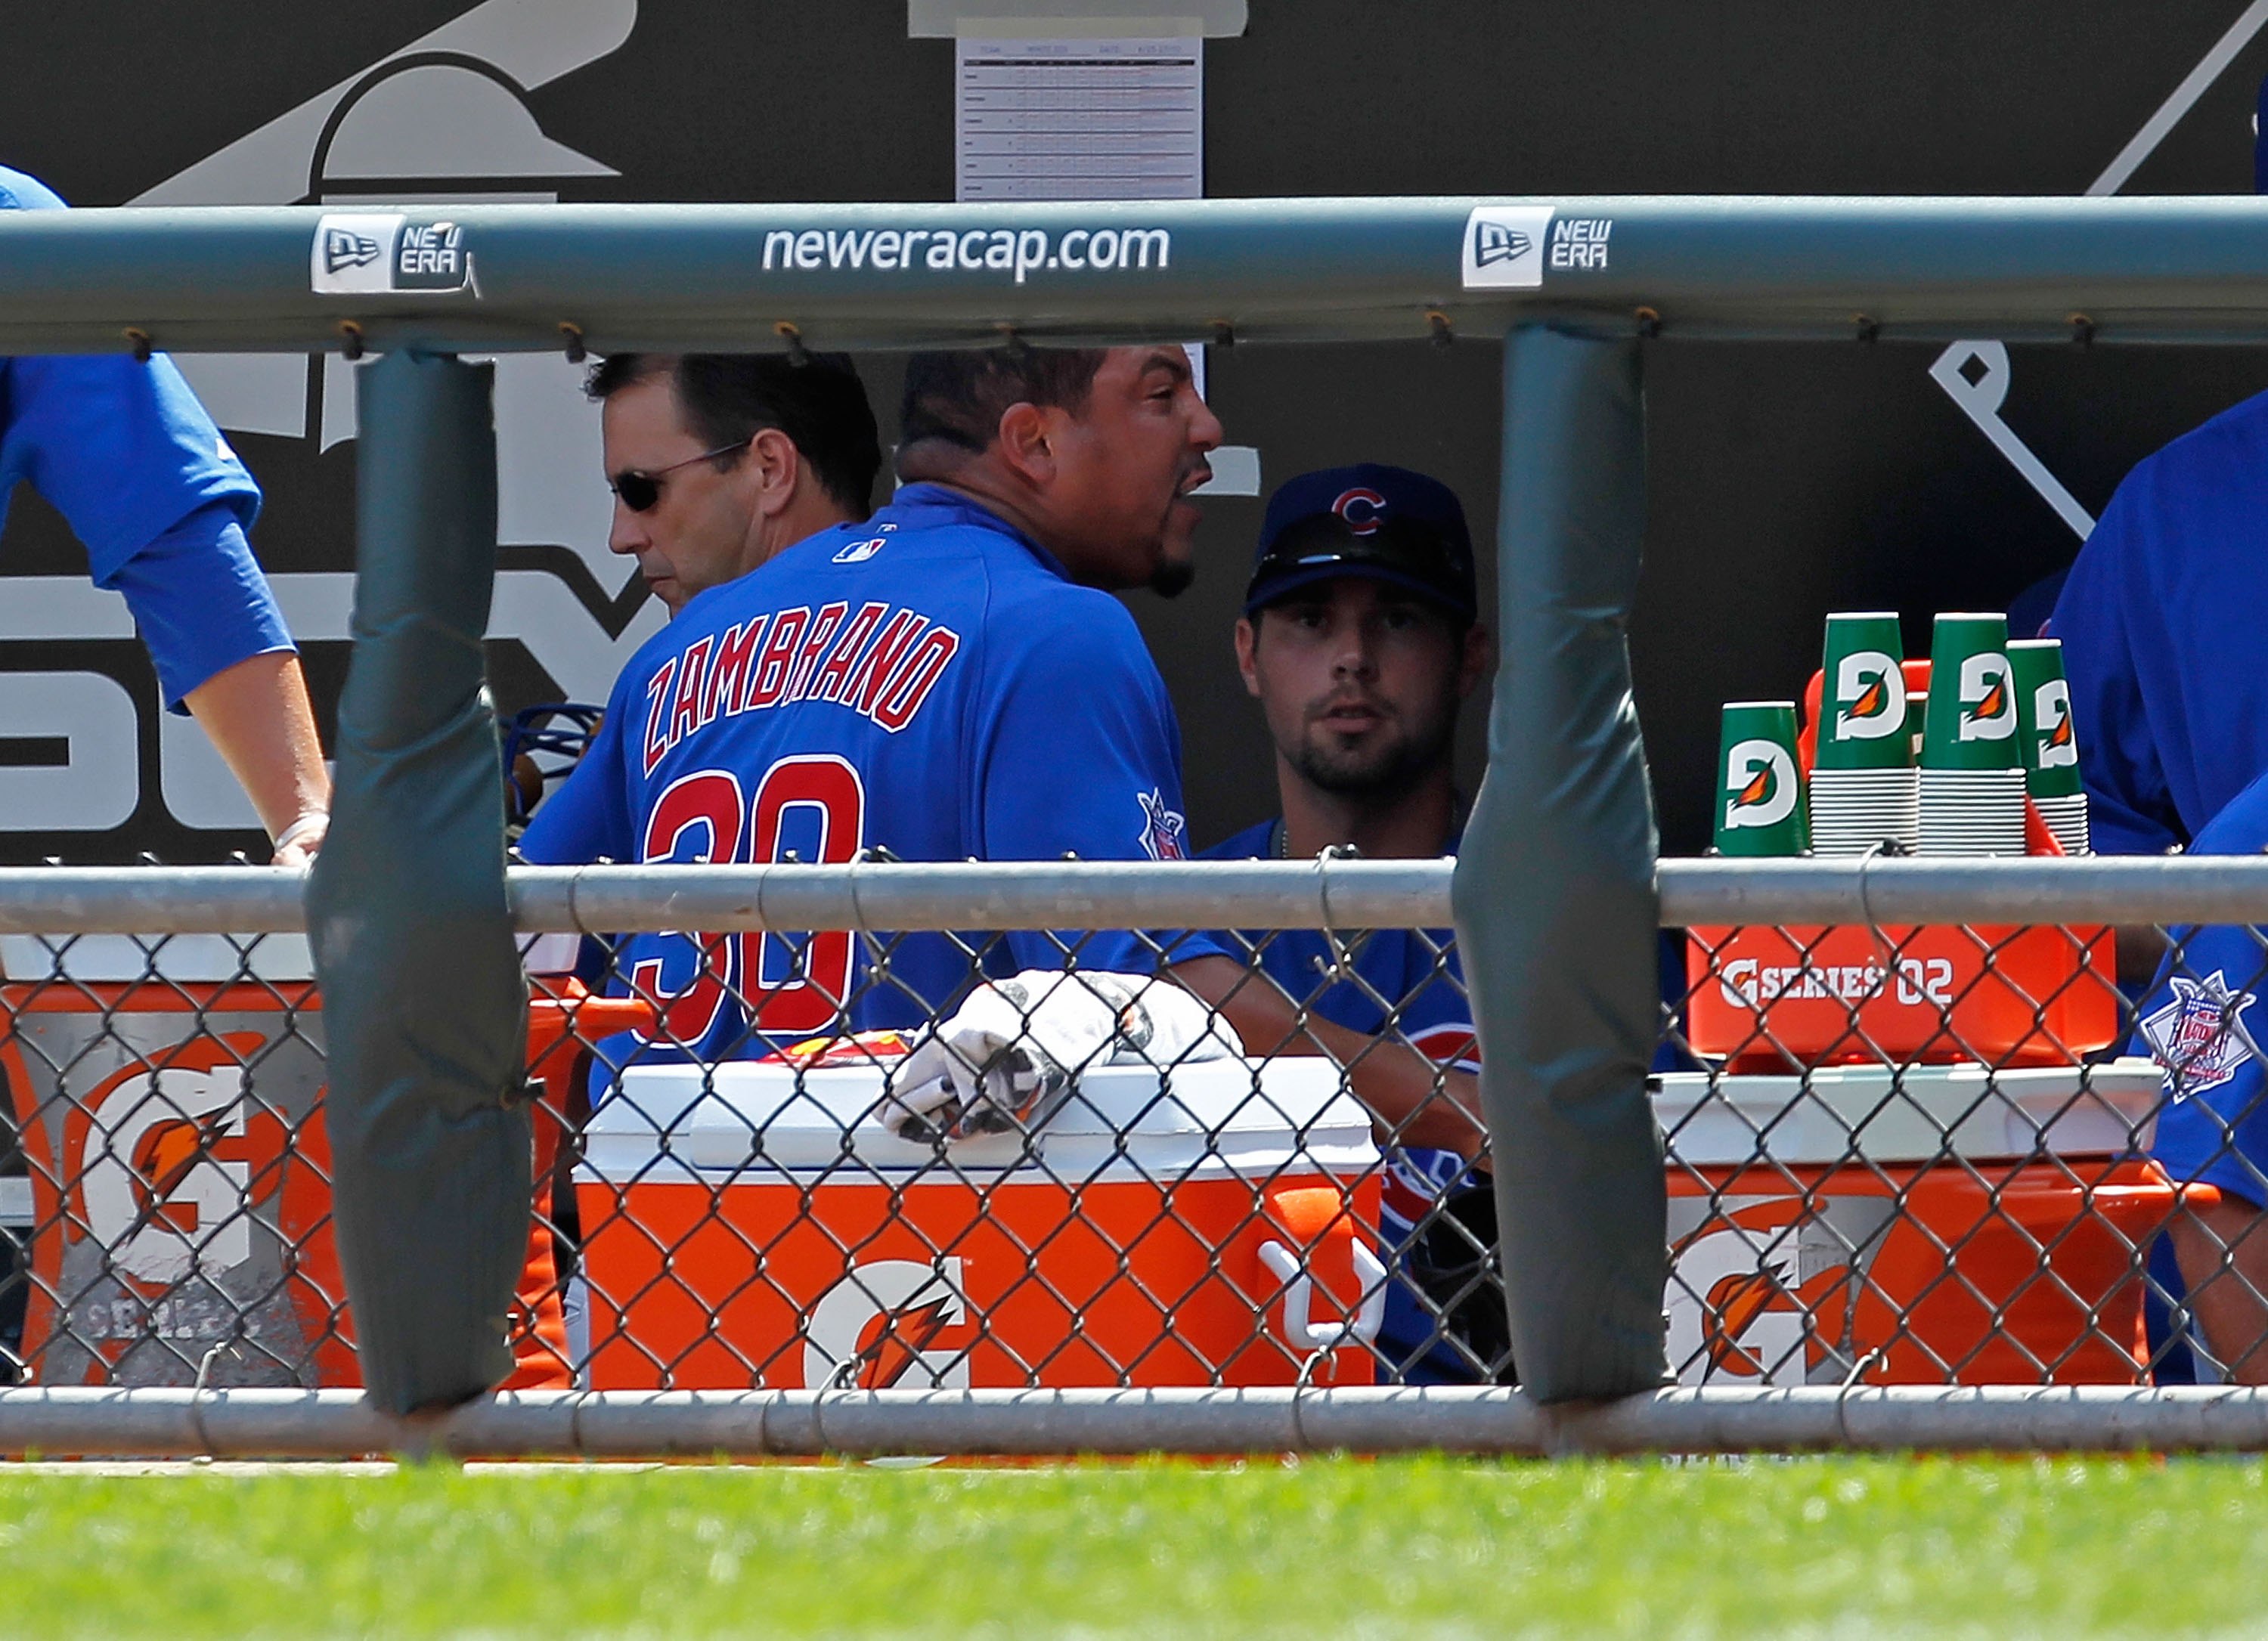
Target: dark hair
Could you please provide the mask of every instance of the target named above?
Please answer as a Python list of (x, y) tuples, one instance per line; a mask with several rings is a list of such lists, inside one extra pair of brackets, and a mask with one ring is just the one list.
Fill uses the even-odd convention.
[(600, 401), (641, 380), (667, 372), (691, 433), (707, 447), (742, 445), (767, 428), (789, 437), (828, 493), (862, 520), (867, 516), (881, 456), (876, 422), (854, 364), (845, 353), (813, 353), (798, 361), (766, 355), (615, 353), (592, 366), (585, 388), (591, 400)]
[(981, 453), (994, 443), (1002, 415), (1019, 401), (1077, 410), (1086, 402), (1096, 374), (1108, 356), (1106, 350), (1063, 350), (1020, 346), (976, 351), (921, 351), (909, 356), (901, 417), (901, 449), (928, 439), (939, 439)]

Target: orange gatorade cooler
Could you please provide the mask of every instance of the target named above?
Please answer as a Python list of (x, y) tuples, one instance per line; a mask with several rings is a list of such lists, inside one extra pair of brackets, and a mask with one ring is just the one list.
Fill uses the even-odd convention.
[(1386, 1277), (1374, 1251), (1379, 1166), (1366, 1112), (1342, 1090), (1340, 1071), (1321, 1058), (1093, 1067), (1035, 1138), (983, 1135), (938, 1150), (893, 1136), (869, 1115), (883, 1093), (881, 1065), (865, 1049), (800, 1065), (772, 1061), (633, 1068), (587, 1129), (578, 1187), (591, 1317), (593, 1388), (908, 1387), (1233, 1385), (1369, 1382)]
[[(305, 937), (191, 935), (151, 943), (122, 936), (0, 938), (0, 1071), (28, 1171), (33, 1224), (22, 1356), (41, 1384), (185, 1385), (249, 1386), (357, 1386), (360, 1381), (330, 1218), (330, 1157), (322, 1118), (323, 1023)], [(565, 1336), (548, 1229), (537, 1226), (513, 1319), (517, 1387), (566, 1387)], [(555, 1048), (580, 999), (571, 997), (532, 1004), (532, 1057), (549, 1083), (563, 1083), (567, 1059)], [(538, 1181), (556, 1150), (557, 1121), (537, 1113)], [(585, 1036), (637, 1023), (616, 1004), (591, 1000), (608, 1019), (585, 1021)]]
[[(1688, 1039), (1697, 1054), (1727, 1060), (1734, 1071), (1764, 1073), (1821, 1064), (1984, 1062), (2001, 1065), (2066, 1066), (2117, 1041), (2122, 1030), (2111, 931), (2107, 927), (1818, 926), (1695, 927), (1688, 932)], [(1814, 673), (1808, 687), (1797, 755), (1807, 776), (1813, 769), (1822, 708), (1823, 674)], [(1929, 690), (1930, 663), (1907, 660), (1903, 677), (1910, 700)], [(2061, 852), (2043, 822), (2036, 852)]]
[(2064, 1065), (2117, 1041), (2121, 1027), (2111, 932), (2107, 927), (1753, 926), (1690, 930), (1687, 959), (1689, 1040), (1697, 1054), (1729, 1058), (1736, 1071), (1775, 1071), (1804, 1064), (1987, 1062), (2019, 1065)]
[(1673, 1274), (1666, 1294), (1670, 1360), (1683, 1384), (1925, 1383), (2143, 1383), (2147, 1372), (2141, 1337), (2141, 1252), (2174, 1207), (2176, 1190), (2146, 1159), (2162, 1074), (2151, 1061), (2132, 1059), (2096, 1066), (1989, 1071), (1981, 1066), (1845, 1067), (1793, 1076), (1662, 1075), (1655, 1104), (1672, 1152), (1668, 1183)]
[(202, 934), (150, 944), (118, 935), (0, 940), (6, 1030), (0, 1059), (34, 1199), (29, 1294), (22, 1351), (34, 1381), (48, 1384), (188, 1385), (210, 1355), (206, 1382), (223, 1386), (336, 1383), (351, 1367), (338, 1287), (309, 1277), (306, 1254), (328, 1232), (328, 1182), (299, 1142), (316, 1109), (323, 1078), (321, 1025), (305, 938), (274, 936), (252, 944)]

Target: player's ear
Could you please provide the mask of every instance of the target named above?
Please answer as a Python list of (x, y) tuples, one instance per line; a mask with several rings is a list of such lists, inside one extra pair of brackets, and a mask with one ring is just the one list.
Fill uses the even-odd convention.
[(1462, 701), (1469, 697), (1493, 672), (1496, 659), (1493, 637), (1486, 623), (1476, 621), (1465, 634), (1458, 675), (1458, 699)]
[(1045, 488), (1054, 478), (1056, 464), (1049, 420), (1040, 408), (1027, 401), (1019, 401), (1002, 412), (995, 446), (1007, 466), (1035, 488)]
[(788, 436), (778, 429), (761, 429), (752, 438), (743, 462), (748, 482), (753, 484), (756, 511), (771, 517), (785, 511), (793, 502), (801, 475), (801, 453)]
[(1238, 666), (1248, 695), (1256, 698), (1261, 695), (1256, 660), (1257, 629), (1253, 618), (1240, 616), (1234, 627), (1234, 645)]

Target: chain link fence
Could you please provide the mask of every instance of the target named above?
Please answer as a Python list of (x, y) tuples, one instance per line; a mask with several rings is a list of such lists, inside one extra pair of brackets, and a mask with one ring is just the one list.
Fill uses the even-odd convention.
[[(1518, 1375), (1506, 1341), (1476, 1049), (1452, 933), (1443, 927), (1272, 928), (1253, 894), (1194, 896), (1254, 928), (1146, 934), (1143, 973), (1085, 968), (1091, 930), (1047, 935), (1048, 968), (999, 934), (791, 931), (793, 897), (725, 934), (532, 938), (528, 1099), (538, 1117), (531, 1241), (510, 1329), (521, 1389), (739, 1390), (1512, 1384)], [(1674, 1267), (1664, 1300), (1673, 1372), (1684, 1386), (2160, 1385), (2260, 1378), (2268, 1321), (2250, 1227), (2262, 1198), (2261, 1064), (2250, 1011), (2268, 975), (2268, 940), (2251, 925), (1710, 923), (1664, 932), (1662, 1032), (1650, 1085), (1664, 1136)], [(329, 1233), (322, 1015), (301, 936), (182, 933), (0, 938), (10, 1148), (0, 1166), (0, 1342), (11, 1382), (40, 1387), (354, 1387), (355, 1334)], [(627, 873), (560, 923), (644, 900), (644, 927), (703, 909), (662, 893), (669, 870)], [(1204, 1002), (1184, 986), (1194, 950), (1230, 954), (1250, 996)], [(1440, 875), (1350, 900), (1440, 915)], [(931, 923), (968, 909), (967, 886), (932, 900)], [(1186, 918), (1186, 893), (1156, 901), (1160, 924)]]

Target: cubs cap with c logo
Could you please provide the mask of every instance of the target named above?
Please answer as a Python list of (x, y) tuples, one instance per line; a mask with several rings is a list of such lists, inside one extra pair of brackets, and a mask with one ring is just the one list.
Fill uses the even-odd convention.
[(1339, 577), (1354, 576), (1380, 580), (1422, 594), (1470, 621), (1477, 614), (1473, 552), (1463, 511), (1453, 491), (1433, 478), (1398, 467), (1370, 463), (1307, 473), (1288, 481), (1275, 491), (1266, 510), (1244, 606), (1248, 616), (1300, 588)]

